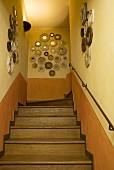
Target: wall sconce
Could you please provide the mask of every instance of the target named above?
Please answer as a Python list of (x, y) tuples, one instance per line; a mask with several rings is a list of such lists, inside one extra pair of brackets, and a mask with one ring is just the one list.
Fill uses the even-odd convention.
[(31, 24), (29, 22), (25, 21), (23, 21), (23, 25), (24, 29), (25, 32), (29, 31), (31, 28)]

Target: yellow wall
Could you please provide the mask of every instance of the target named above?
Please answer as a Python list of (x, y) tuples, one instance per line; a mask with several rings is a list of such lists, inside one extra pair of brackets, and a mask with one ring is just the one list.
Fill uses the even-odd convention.
[[(46, 33), (48, 34), (52, 33), (57, 34), (61, 34), (62, 38), (61, 40), (67, 41), (66, 42), (65, 46), (67, 49), (67, 53), (64, 55), (68, 57), (68, 59), (70, 58), (69, 55), (69, 28), (51, 28), (49, 29), (32, 29), (30, 30), (29, 45), (28, 62), (28, 78), (53, 78), (49, 76), (49, 70), (46, 70), (42, 73), (38, 72), (38, 69), (34, 69), (32, 68), (32, 64), (29, 60), (30, 57), (33, 56), (34, 56), (34, 52), (29, 49), (33, 46), (35, 46), (35, 42), (40, 40), (40, 36), (42, 33)], [(69, 66), (66, 68), (60, 68), (60, 70), (58, 71), (56, 71), (56, 76), (52, 77), (55, 78), (66, 78), (66, 76), (69, 72)], [(59, 42), (58, 44), (55, 48), (59, 47)], [(49, 53), (50, 55), (50, 47), (48, 51)], [(55, 38), (50, 38), (50, 40), (52, 40)], [(56, 54), (53, 55), (56, 56), (57, 56), (57, 52)], [(49, 42), (45, 43), (48, 44), (49, 44)], [(37, 48), (40, 49), (40, 48), (41, 47)], [(44, 56), (43, 53), (42, 56)], [(53, 60), (52, 63), (54, 63)], [(38, 60), (38, 56), (37, 59)], [(38, 61), (37, 62), (38, 65)]]
[[(22, 8), (24, 4), (23, 5), (23, 0), (18, 1), (16, 0), (0, 0), (0, 23), (1, 21), (0, 28), (0, 36), (1, 34), (0, 43), (0, 101), (2, 100), (8, 90), (15, 79), (19, 73), (19, 71), (26, 80), (27, 77), (27, 49), (28, 45), (27, 41), (28, 33), (25, 33), (23, 29), (23, 23)], [(17, 17), (19, 28), (18, 38), (19, 44), (18, 50), (19, 56), (19, 62), (15, 64), (14, 71), (12, 75), (8, 75), (10, 74), (7, 72), (7, 60), (8, 54), (9, 54), (7, 50), (8, 32), (8, 28), (10, 28), (9, 19), (9, 15), (13, 13), (13, 7), (14, 5), (17, 9)]]
[[(106, 0), (88, 0), (86, 1), (88, 5), (88, 9), (94, 9), (95, 13), (95, 20), (93, 26), (93, 42), (90, 48), (92, 57), (91, 60), (91, 64), (88, 70), (85, 66), (84, 59), (84, 55), (82, 51), (81, 50), (81, 41), (80, 30), (82, 26), (81, 24), (80, 17), (80, 11), (82, 7), (83, 2), (86, 2), (82, 0), (70, 0), (70, 26), (71, 48), (71, 63), (75, 68), (85, 83), (87, 83), (88, 87), (106, 113), (109, 118), (112, 122), (114, 125), (114, 94), (113, 96), (114, 90), (114, 76), (113, 72), (114, 66), (114, 56), (113, 58), (114, 52), (114, 18), (114, 1), (110, 0), (110, 2)], [(109, 131), (108, 129), (108, 125), (104, 118), (101, 114), (88, 94), (84, 89), (84, 92), (89, 100), (104, 129), (113, 145), (114, 145), (114, 133)]]

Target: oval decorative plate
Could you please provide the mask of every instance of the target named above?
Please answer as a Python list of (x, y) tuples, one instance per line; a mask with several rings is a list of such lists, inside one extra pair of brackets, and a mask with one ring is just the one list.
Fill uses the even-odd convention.
[(54, 58), (54, 56), (53, 55), (49, 55), (48, 57), (49, 58), (47, 59), (52, 61)]
[(40, 57), (38, 60), (39, 65), (40, 64), (44, 64), (46, 61), (47, 60), (43, 57)]
[(51, 47), (55, 47), (57, 44), (58, 43), (54, 40), (50, 41), (50, 43)]
[(42, 42), (46, 42), (49, 41), (50, 37), (47, 33), (44, 33), (40, 35), (40, 39)]
[(60, 56), (56, 56), (54, 60), (57, 64), (58, 63), (61, 61), (61, 57)]
[(45, 65), (46, 70), (47, 69), (51, 69), (53, 66), (54, 65), (50, 62), (46, 62)]
[(40, 51), (42, 50), (36, 50), (35, 53), (36, 56), (40, 56), (42, 52)]
[(59, 55), (63, 55), (67, 53), (67, 49), (63, 46), (61, 46), (57, 48), (57, 52)]
[(56, 53), (56, 49), (55, 48), (51, 48), (50, 51), (53, 55), (54, 54)]
[(33, 63), (32, 66), (33, 70), (34, 69), (38, 67), (38, 64), (37, 63)]
[(59, 40), (63, 37), (59, 34), (55, 34), (54, 38), (57, 40)]
[(42, 65), (38, 67), (38, 71), (40, 72), (44, 72), (45, 71), (45, 67)]
[(61, 63), (61, 66), (62, 68), (66, 68), (67, 66), (67, 61), (66, 63), (65, 61)]
[(31, 56), (30, 58), (30, 62), (35, 62), (36, 61), (36, 57), (35, 56)]
[(30, 48), (31, 51), (35, 51), (36, 50), (35, 46), (33, 46)]
[(50, 47), (46, 44), (45, 44), (41, 46), (41, 50), (43, 51), (47, 51), (49, 48)]
[(41, 42), (40, 41), (36, 41), (35, 44), (36, 47), (40, 47), (41, 46)]
[(49, 73), (49, 74), (51, 77), (55, 76), (55, 71), (54, 70), (50, 70)]
[(57, 64), (56, 63), (53, 67), (54, 70), (56, 71), (60, 70), (60, 66)]

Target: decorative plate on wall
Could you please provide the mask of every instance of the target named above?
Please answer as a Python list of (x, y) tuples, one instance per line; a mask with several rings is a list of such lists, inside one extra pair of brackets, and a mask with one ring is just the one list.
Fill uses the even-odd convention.
[(87, 3), (85, 3), (84, 2), (83, 7), (81, 10), (80, 17), (82, 25), (84, 26), (85, 23), (87, 19)]
[(60, 66), (57, 64), (56, 63), (53, 67), (54, 70), (56, 71), (60, 70)]
[(91, 60), (91, 52), (89, 48), (88, 48), (85, 53), (85, 66), (88, 68), (90, 64)]
[(47, 51), (49, 49), (49, 45), (45, 44), (41, 46), (41, 50), (43, 51)]
[(10, 53), (11, 49), (12, 43), (9, 41), (7, 43), (7, 49)]
[(17, 18), (17, 10), (15, 6), (13, 6), (13, 16), (16, 20)]
[(11, 49), (13, 52), (17, 50), (17, 46), (16, 46), (15, 42), (12, 42), (11, 47)]
[(36, 61), (36, 57), (35, 56), (31, 56), (29, 60), (31, 61), (29, 62), (35, 62)]
[(63, 45), (63, 47), (66, 43), (63, 39), (61, 42), (60, 40), (60, 45)]
[(55, 76), (55, 71), (54, 70), (50, 70), (49, 73), (49, 74), (51, 77)]
[(33, 70), (34, 69), (38, 67), (38, 64), (37, 63), (33, 63), (32, 66)]
[(36, 56), (40, 56), (42, 54), (41, 50), (36, 50), (35, 53)]
[(13, 30), (14, 26), (14, 20), (13, 15), (10, 15), (9, 18), (10, 26)]
[(50, 40), (50, 45), (51, 47), (55, 47), (57, 44), (58, 43), (54, 40), (52, 40), (51, 42)]
[(40, 47), (41, 46), (41, 42), (40, 41), (36, 41), (35, 44), (36, 47)]
[(45, 64), (46, 60), (44, 57), (40, 57), (38, 60), (38, 63), (41, 64)]
[(46, 70), (47, 69), (51, 69), (53, 66), (54, 65), (50, 62), (46, 62), (45, 65)]
[(59, 40), (63, 37), (59, 34), (55, 34), (54, 38), (57, 40)]
[(49, 55), (48, 57), (49, 58), (47, 59), (52, 61), (54, 58), (54, 56), (53, 55)]
[(14, 32), (16, 36), (18, 33), (18, 22), (14, 20)]
[(84, 35), (86, 36), (87, 31), (88, 27), (88, 22), (86, 20), (84, 27)]
[(68, 61), (68, 58), (65, 56), (63, 56), (63, 60), (66, 61)]
[(65, 61), (61, 63), (61, 66), (62, 68), (66, 68), (67, 66), (67, 61), (66, 63)]
[(54, 60), (57, 64), (58, 63), (61, 61), (61, 57), (60, 56), (56, 56)]
[(50, 54), (48, 52), (44, 52), (44, 55), (47, 56)]
[(67, 53), (67, 49), (63, 46), (61, 46), (57, 48), (57, 52), (59, 55), (63, 55)]
[(50, 51), (53, 55), (54, 54), (56, 53), (56, 49), (55, 48), (51, 48)]
[(50, 37), (54, 37), (54, 33), (50, 33)]
[(47, 33), (44, 33), (40, 35), (40, 39), (42, 42), (46, 42), (49, 41), (50, 37)]
[(13, 58), (9, 55), (8, 54), (7, 63), (7, 69), (9, 74), (11, 74), (12, 73), (14, 69), (14, 65)]
[(38, 67), (38, 71), (40, 72), (44, 72), (45, 71), (45, 67), (42, 65)]
[(16, 36), (14, 41), (17, 47), (18, 47), (18, 40)]
[(12, 29), (8, 29), (8, 37), (10, 41), (15, 39), (14, 31)]
[(94, 9), (93, 9), (89, 11), (88, 18), (88, 26), (92, 26), (94, 21)]
[(34, 47), (33, 45), (30, 49), (31, 51), (35, 51), (36, 49), (35, 45)]

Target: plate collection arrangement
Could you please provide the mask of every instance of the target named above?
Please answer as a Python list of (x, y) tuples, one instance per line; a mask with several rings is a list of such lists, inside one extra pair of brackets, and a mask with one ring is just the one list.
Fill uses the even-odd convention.
[(56, 72), (63, 68), (64, 69), (68, 67), (68, 59), (66, 55), (67, 55), (67, 48), (65, 47), (66, 43), (62, 38), (62, 35), (53, 33), (48, 34), (46, 33), (42, 33), (39, 37), (38, 41), (35, 42), (33, 46), (30, 47), (30, 51), (32, 52), (32, 56), (29, 57), (29, 60), (32, 64), (32, 69), (36, 69), (39, 71), (37, 72), (43, 73), (44, 71), (48, 71), (48, 74), (52, 77), (56, 75)]
[(18, 26), (17, 15), (17, 11), (16, 7), (13, 6), (13, 9), (12, 13), (14, 14), (10, 15), (9, 16), (9, 20), (10, 28), (8, 30), (8, 39), (9, 39), (7, 43), (7, 48), (9, 55), (8, 53), (7, 64), (7, 70), (10, 75), (13, 73), (15, 63), (18, 63), (19, 59), (18, 50)]
[(93, 30), (92, 26), (94, 21), (94, 9), (88, 10), (87, 7), (87, 3), (83, 3), (83, 7), (82, 7), (80, 15), (81, 23), (83, 27), (81, 28), (81, 32), (80, 32), (82, 39), (81, 48), (83, 53), (85, 53), (85, 66), (88, 68), (90, 66), (91, 58), (91, 52), (90, 47), (92, 43), (93, 39)]

